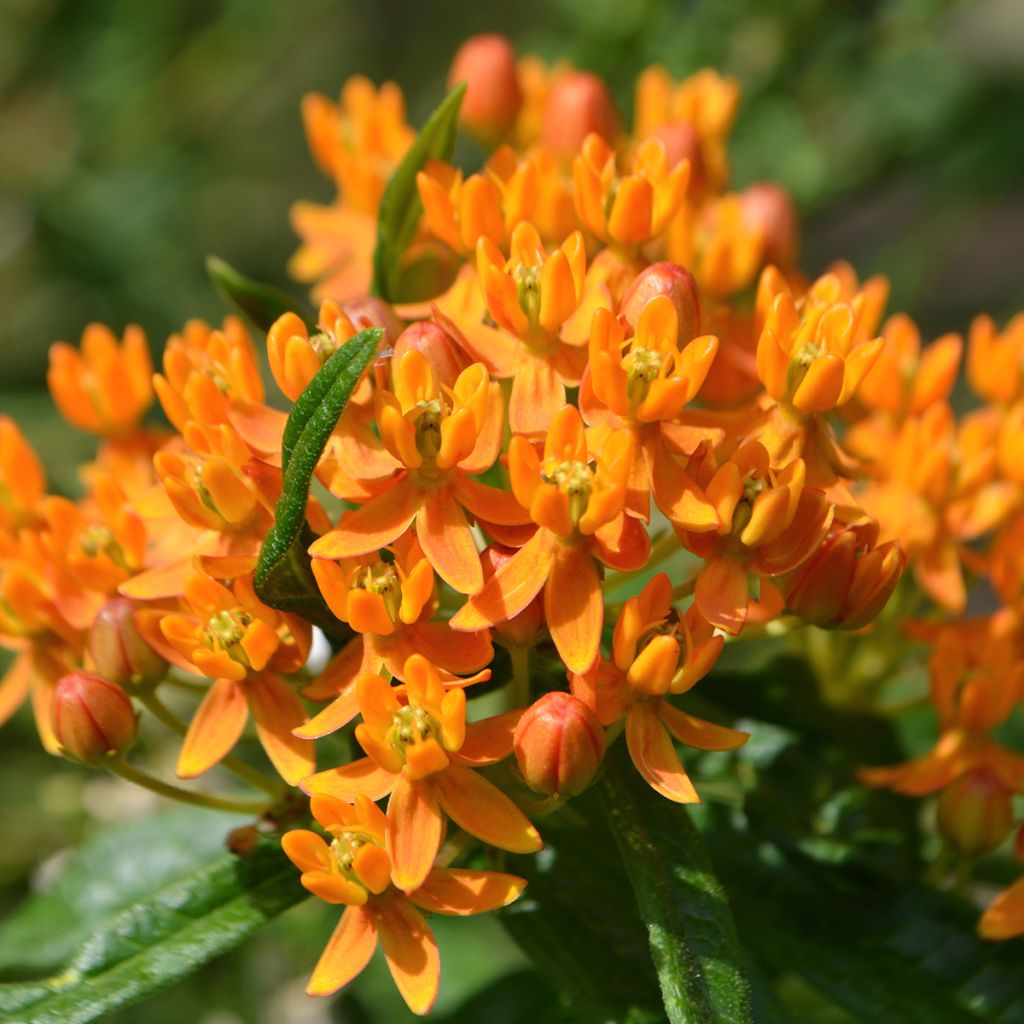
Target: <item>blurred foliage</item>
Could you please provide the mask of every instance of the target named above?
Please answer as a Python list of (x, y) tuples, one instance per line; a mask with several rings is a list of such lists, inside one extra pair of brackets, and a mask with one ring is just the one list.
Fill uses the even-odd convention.
[[(708, 64), (740, 77), (745, 92), (732, 148), (736, 184), (774, 177), (792, 189), (806, 218), (805, 266), (815, 272), (841, 254), (865, 273), (883, 271), (893, 278), (893, 308), (910, 311), (929, 335), (966, 327), (976, 309), (1004, 317), (1024, 304), (1024, 6), (1017, 0), (788, 0), (768, 6), (755, 0), (526, 0), (499, 6), (451, 0), (442, 6), (413, 0), (303, 0), (289, 5), (267, 0), (0, 0), (0, 411), (16, 416), (44, 454), (57, 487), (67, 489), (89, 441), (64, 428), (41, 394), (48, 344), (56, 338), (75, 339), (87, 321), (140, 322), (157, 344), (191, 315), (219, 319), (224, 308), (205, 277), (204, 256), (213, 251), (259, 279), (285, 284), (283, 266), (295, 243), (287, 218), (295, 198), (330, 199), (331, 187), (311, 166), (298, 114), (299, 98), (311, 88), (334, 94), (349, 73), (396, 79), (406, 88), (411, 120), (418, 125), (440, 97), (450, 54), (465, 35), (498, 28), (549, 59), (565, 56), (610, 78), (624, 112), (630, 110), (632, 81), (643, 65), (658, 60), (679, 76)], [(243, 950), (216, 961), (167, 995), (111, 1018), (118, 1024), (194, 1021), (198, 1024), (399, 1022), (408, 1019), (377, 961), (351, 993), (332, 1003), (307, 1001), (300, 991), (334, 921), (329, 910), (311, 902), (281, 918)], [(54, 875), (72, 847), (107, 821), (135, 818), (154, 809), (147, 796), (40, 753), (30, 720), (23, 715), (4, 729), (0, 749), (0, 917)], [(557, 1021), (546, 989), (494, 919), (438, 928), (446, 969), (438, 1015), (440, 1020)], [(848, 1020), (838, 1008), (823, 1006), (796, 976), (783, 991), (788, 1009), (809, 1021)]]

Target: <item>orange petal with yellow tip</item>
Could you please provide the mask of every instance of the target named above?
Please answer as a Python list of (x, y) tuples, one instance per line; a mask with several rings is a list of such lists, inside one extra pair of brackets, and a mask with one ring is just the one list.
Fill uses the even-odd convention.
[(326, 794), (347, 801), (353, 801), (359, 796), (365, 796), (373, 801), (380, 800), (391, 792), (398, 779), (398, 775), (380, 768), (371, 758), (364, 757), (345, 765), (314, 774), (301, 781), (300, 787), (307, 795)]
[(561, 250), (557, 250), (544, 261), (540, 277), (540, 307), (538, 317), (539, 323), (545, 330), (554, 333), (576, 308), (577, 300), (573, 275), (566, 255)]
[(740, 533), (740, 541), (748, 547), (754, 547), (775, 539), (788, 524), (787, 518), (790, 502), (790, 493), (785, 487), (778, 487), (760, 492), (752, 503), (750, 520)]
[(608, 235), (615, 241), (624, 246), (640, 245), (651, 235), (654, 203), (654, 193), (650, 182), (638, 175), (628, 175), (621, 180), (612, 205), (607, 227)]
[(427, 911), (446, 915), (465, 916), (492, 911), (508, 905), (518, 898), (526, 886), (526, 881), (518, 877), (502, 873), (480, 870), (435, 868), (429, 875), (422, 886), (410, 895), (411, 900)]
[(249, 679), (244, 685), (244, 692), (254, 719), (259, 740), (278, 773), (290, 785), (296, 785), (315, 770), (315, 751), (312, 741), (294, 735), (292, 731), (306, 722), (306, 712), (297, 694), (279, 676), (261, 675)]
[(427, 1015), (435, 1002), (439, 986), (440, 962), (436, 943), (422, 915), (407, 899), (396, 896), (388, 896), (373, 901), (370, 910), (393, 980), (410, 1010), (417, 1015)]
[(823, 412), (834, 408), (838, 403), (842, 393), (845, 370), (844, 360), (835, 355), (827, 354), (814, 359), (792, 397), (792, 404), (799, 410), (806, 413)]
[(476, 767), (494, 764), (511, 754), (513, 747), (513, 732), (525, 710), (524, 708), (504, 713), (467, 725), (465, 738), (457, 753), (452, 756), (456, 763), (471, 767)]
[(551, 635), (559, 654), (570, 672), (584, 673), (597, 657), (602, 629), (604, 605), (599, 574), (594, 558), (586, 547), (560, 547), (557, 551), (546, 585), (544, 600), (545, 615)]
[(523, 610), (544, 587), (554, 561), (557, 541), (549, 531), (539, 529), (528, 542), (485, 583), (480, 592), (472, 597), (450, 620), (451, 629), (474, 632), (513, 617)]
[(700, 572), (695, 587), (695, 602), (700, 612), (709, 622), (728, 633), (736, 634), (741, 630), (747, 619), (750, 600), (747, 569), (740, 561), (729, 557), (717, 557), (708, 562)]
[(718, 751), (726, 751), (736, 749), (746, 743), (749, 738), (749, 733), (733, 729), (700, 719), (683, 712), (666, 701), (661, 701), (658, 707), (658, 713), (663, 723), (677, 740), (685, 745), (703, 750)]
[(434, 779), (435, 792), (444, 811), (459, 827), (484, 842), (510, 852), (528, 853), (538, 851), (543, 844), (537, 831), (518, 807), (499, 789), (472, 769), (453, 765)]
[(203, 774), (230, 752), (242, 734), (248, 715), (248, 707), (241, 686), (233, 680), (221, 679), (214, 682), (194, 714), (184, 739), (175, 771), (179, 778), (190, 779)]
[(978, 924), (978, 933), (982, 938), (990, 940), (1005, 940), (1024, 934), (1024, 877), (999, 894), (983, 914)]
[(366, 890), (342, 875), (322, 869), (303, 873), (300, 879), (302, 885), (311, 893), (329, 904), (345, 904), (351, 906), (363, 906), (367, 901)]
[(520, 356), (513, 382), (508, 411), (509, 421), (512, 431), (518, 434), (535, 434), (547, 431), (559, 410), (566, 407), (565, 387), (549, 360), (524, 350)]
[(335, 732), (350, 723), (359, 714), (359, 703), (355, 688), (352, 687), (342, 693), (325, 708), (307, 722), (292, 730), (295, 736), (305, 739), (317, 739)]
[(266, 622), (256, 618), (246, 629), (240, 643), (252, 669), (260, 672), (267, 664), (279, 645), (279, 640), (276, 630)]
[(633, 686), (645, 693), (654, 696), (659, 696), (668, 692), (679, 664), (680, 650), (679, 641), (673, 636), (663, 635), (653, 637), (639, 653), (627, 670), (627, 678)]
[(476, 594), (483, 585), (483, 574), (478, 552), (464, 513), (449, 487), (442, 486), (425, 492), (417, 521), (417, 535), (424, 553), (438, 574), (455, 590), (464, 594)]
[(632, 761), (642, 776), (659, 794), (677, 803), (699, 803), (700, 799), (681, 763), (668, 733), (660, 721), (656, 707), (647, 702), (638, 702), (629, 709), (626, 720), (626, 742)]
[[(358, 633), (368, 633), (380, 636), (389, 636), (394, 632), (395, 626), (388, 612), (381, 594), (369, 592), (360, 588), (348, 590), (345, 611), (349, 625)], [(313, 559), (314, 571), (322, 560)]]
[(286, 855), (302, 873), (320, 870), (329, 870), (330, 866), (331, 852), (325, 841), (319, 834), (303, 829), (296, 829), (285, 833), (281, 839), (281, 845)]
[(377, 551), (391, 544), (410, 526), (419, 509), (420, 495), (407, 479), (395, 483), (383, 494), (357, 509), (344, 512), (336, 529), (318, 539), (309, 549), (310, 556), (331, 559), (351, 557)]
[(369, 908), (352, 906), (346, 910), (331, 937), (314, 970), (305, 992), (311, 996), (326, 996), (331, 995), (352, 981), (368, 964), (376, 947), (377, 939), (375, 920)]
[(366, 844), (355, 852), (353, 859), (353, 867), (356, 874), (370, 892), (378, 895), (388, 888), (391, 883), (391, 861), (385, 850), (374, 844)]
[[(444, 748), (432, 737), (427, 740), (408, 746), (405, 751), (405, 775), (409, 780), (418, 781), (445, 771), (450, 764), (450, 760)], [(359, 738), (359, 733), (357, 728), (357, 738)], [(374, 752), (370, 751), (372, 757)]]
[(395, 885), (406, 892), (412, 892), (422, 884), (433, 866), (443, 838), (444, 819), (430, 783), (425, 781), (413, 782), (402, 776), (389, 797), (386, 844), (392, 867), (391, 876)]

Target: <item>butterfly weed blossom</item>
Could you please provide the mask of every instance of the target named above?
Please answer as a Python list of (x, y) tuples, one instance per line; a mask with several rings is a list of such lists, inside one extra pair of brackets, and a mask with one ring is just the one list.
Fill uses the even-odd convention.
[[(44, 467), (15, 423), (0, 417), (0, 641), (14, 656), (0, 689), (0, 722), (30, 701), (44, 747), (202, 804), (253, 804), (159, 781), (138, 767), (137, 717), (150, 718), (179, 737), (178, 779), (232, 771), (273, 812), (287, 795), (318, 828), (286, 828), (280, 842), (309, 892), (345, 910), (307, 986), (311, 995), (330, 995), (359, 975), (378, 945), (409, 1008), (427, 1013), (439, 990), (439, 954), (427, 918), (497, 911), (521, 895), (524, 879), (479, 865), (542, 849), (545, 818), (599, 779), (607, 749), (622, 743), (641, 778), (667, 801), (698, 804), (702, 781), (689, 752), (738, 750), (749, 732), (699, 715), (690, 693), (714, 697), (714, 668), (726, 645), (804, 625), (848, 634), (867, 649), (908, 639), (874, 625), (893, 595), (914, 641), (932, 650), (930, 696), (940, 725), (933, 749), (904, 764), (863, 767), (864, 783), (938, 801), (938, 827), (948, 847), (970, 862), (1019, 833), (1024, 759), (998, 731), (1024, 698), (1024, 330), (980, 316), (968, 333), (925, 344), (909, 316), (885, 314), (888, 285), (839, 263), (813, 281), (799, 270), (797, 217), (785, 190), (769, 183), (730, 192), (727, 142), (738, 100), (737, 82), (708, 70), (679, 82), (657, 67), (640, 76), (630, 132), (595, 75), (516, 56), (507, 40), (487, 35), (461, 48), (451, 75), (468, 83), (462, 119), (490, 154), (474, 174), (434, 157), (414, 168), (415, 222), (397, 277), (406, 290), (394, 303), (369, 294), (381, 196), (415, 139), (398, 86), (350, 79), (337, 102), (308, 95), (301, 109), (313, 160), (338, 189), (331, 205), (296, 204), (292, 217), (303, 242), (290, 267), (321, 303), (313, 324), (287, 311), (266, 330), (267, 397), (256, 335), (233, 316), (218, 327), (193, 319), (167, 341), (156, 374), (142, 329), (87, 326), (79, 346), (53, 345), (48, 385), (65, 420), (99, 439), (76, 500), (48, 494)], [(329, 659), (311, 659), (312, 623), (259, 589), (254, 574), (287, 480), (289, 408), (318, 386), (319, 373), (346, 343), (369, 326), (384, 332), (378, 357), (357, 382), (314, 468), (317, 486), (306, 507), (307, 594), (331, 619)], [(1024, 933), (1024, 879), (999, 894), (980, 918), (980, 934), (994, 940)], [(948, 402), (964, 356), (978, 408), (959, 416)], [(233, 756), (251, 718), (267, 759), (264, 772)], [(1000, 604), (983, 617), (964, 617), (970, 592), (984, 582)], [(163, 700), (172, 688), (192, 696), (191, 714), (182, 720)], [(359, 755), (337, 764), (340, 730)], [(172, 428), (148, 425), (156, 399)], [(480, 715), (476, 694), (498, 695)]]

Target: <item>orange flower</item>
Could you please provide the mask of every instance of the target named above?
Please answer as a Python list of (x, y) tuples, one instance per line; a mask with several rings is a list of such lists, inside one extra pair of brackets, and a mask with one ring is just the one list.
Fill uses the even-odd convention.
[(0, 416), (0, 531), (9, 532), (22, 527), (35, 525), (39, 519), (40, 506), (45, 492), (46, 484), (44, 471), (34, 451), (16, 424), (8, 416)]
[(307, 778), (302, 785), (307, 792), (351, 799), (359, 795), (377, 800), (390, 793), (388, 805), (387, 850), (391, 859), (394, 884), (406, 892), (413, 892), (426, 880), (443, 839), (445, 814), (466, 832), (498, 848), (524, 853), (536, 851), (542, 846), (538, 833), (512, 801), (472, 768), (495, 763), (512, 751), (512, 732), (520, 713), (514, 712), (467, 726), (465, 718), (466, 694), (460, 687), (446, 689), (435, 667), (423, 655), (411, 655), (404, 667), (404, 685), (393, 688), (381, 676), (365, 674), (358, 679), (358, 701), (363, 720), (356, 728), (356, 738), (369, 757)]
[(481, 521), (517, 525), (529, 520), (509, 494), (470, 479), (490, 468), (500, 451), (502, 422), (500, 388), (490, 382), (484, 365), (474, 364), (460, 374), (452, 390), (438, 388), (426, 358), (418, 350), (410, 350), (393, 366), (394, 392), (379, 388), (376, 399), (380, 444), (374, 447), (353, 438), (341, 438), (336, 448), (341, 469), (351, 476), (361, 478), (363, 507), (343, 513), (336, 527), (312, 545), (309, 553), (316, 558), (332, 559), (357, 557), (387, 547), (416, 521), (418, 542), (437, 573), (460, 593), (476, 593), (484, 583), (478, 554), (464, 508)]
[(510, 442), (509, 463), (513, 492), (539, 529), (514, 556), (498, 568), (476, 595), (451, 619), (452, 629), (473, 631), (515, 617), (543, 590), (546, 621), (561, 658), (572, 671), (584, 672), (597, 657), (604, 611), (599, 563), (626, 570), (644, 565), (650, 548), (646, 532), (636, 520), (623, 514), (628, 480), (634, 457), (634, 441), (627, 430), (608, 434), (592, 467), (583, 421), (574, 405), (560, 409), (545, 440), (543, 461), (531, 442), (519, 435)]
[(348, 723), (359, 711), (355, 684), (360, 675), (388, 673), (401, 680), (407, 659), (416, 652), (424, 655), (439, 668), (446, 683), (454, 682), (457, 676), (478, 673), (470, 679), (459, 680), (459, 686), (489, 678), (489, 671), (480, 672), (494, 657), (489, 632), (454, 633), (444, 621), (431, 621), (437, 607), (434, 573), (414, 533), (410, 530), (391, 545), (392, 561), (385, 562), (376, 553), (340, 563), (319, 558), (313, 559), (312, 568), (321, 592), (332, 612), (360, 635), (348, 643), (321, 674), (302, 693), (312, 700), (331, 699), (332, 703), (298, 731), (297, 735), (316, 738), (334, 731)]
[[(308, 995), (329, 996), (355, 978), (369, 961), (379, 941), (394, 981), (410, 1009), (417, 1014), (427, 1014), (437, 997), (440, 963), (436, 944), (421, 911), (462, 916), (492, 911), (513, 902), (523, 890), (525, 881), (512, 875), (469, 869), (432, 868), (418, 888), (406, 895), (392, 885), (392, 868), (385, 837), (391, 827), (378, 807), (362, 796), (352, 805), (323, 794), (312, 797), (311, 812), (331, 838), (330, 845), (311, 830), (291, 830), (282, 837), (283, 850), (301, 872), (302, 886), (326, 902), (347, 907), (308, 983)], [(404, 830), (411, 828), (412, 822), (398, 826)]]
[(615, 153), (601, 136), (591, 133), (584, 142), (581, 153), (573, 161), (573, 196), (578, 216), (592, 234), (605, 243), (631, 248), (639, 247), (663, 233), (683, 202), (690, 174), (690, 164), (686, 159), (671, 167), (664, 143), (658, 138), (649, 138), (638, 146), (632, 156), (632, 173), (617, 176)]
[(132, 433), (152, 402), (152, 366), (145, 335), (137, 325), (126, 328), (120, 347), (114, 333), (104, 325), (92, 323), (83, 332), (80, 351), (64, 342), (58, 342), (51, 346), (47, 382), (54, 400), (65, 419), (80, 429), (107, 437), (123, 437)]
[(986, 315), (977, 316), (971, 325), (968, 343), (967, 374), (972, 390), (986, 401), (1008, 406), (1024, 396), (1024, 313), (1019, 313), (1009, 321), (1003, 331), (999, 332), (992, 318)]
[(318, 318), (319, 331), (311, 336), (300, 316), (289, 312), (278, 318), (268, 331), (267, 344), (268, 359), (275, 382), (289, 400), (296, 401), (329, 356), (357, 332), (357, 328), (338, 303), (325, 300), (320, 307)]
[(235, 316), (225, 317), (222, 329), (212, 328), (202, 320), (189, 320), (181, 333), (171, 335), (165, 347), (163, 359), (164, 374), (154, 374), (153, 384), (165, 413), (179, 432), (184, 432), (189, 421), (193, 420), (206, 425), (226, 423), (233, 404), (254, 405), (263, 403), (264, 390), (251, 339), (242, 321)]
[(767, 450), (758, 442), (747, 442), (727, 461), (717, 467), (709, 457), (699, 460), (697, 481), (717, 511), (718, 527), (710, 532), (677, 531), (686, 548), (707, 560), (697, 576), (694, 602), (705, 619), (729, 633), (737, 634), (751, 617), (761, 621), (782, 611), (781, 597), (768, 578), (792, 571), (812, 555), (826, 537), (835, 510), (822, 491), (805, 487), (806, 467), (800, 459), (778, 472), (771, 468)]
[[(475, 174), (463, 181), (462, 172), (441, 161), (431, 160), (416, 178), (427, 226), (433, 234), (461, 256), (475, 251), (477, 240), (484, 237), (499, 245), (505, 236), (506, 227), (502, 209), (502, 198), (494, 181), (487, 174)], [(524, 218), (520, 210), (512, 225)]]
[(278, 673), (293, 673), (304, 664), (309, 651), (310, 629), (302, 620), (274, 611), (257, 600), (250, 581), (240, 576), (231, 590), (209, 577), (193, 576), (186, 581), (184, 591), (188, 614), (148, 609), (138, 612), (137, 623), (144, 640), (174, 666), (215, 680), (192, 718), (179, 757), (176, 773), (182, 778), (195, 778), (219, 762), (237, 744), (250, 713), (255, 721), (257, 734), (271, 762), (289, 785), (295, 785), (314, 769), (313, 744), (292, 735), (292, 730), (304, 723), (307, 715), (297, 695)]
[(1021, 878), (1000, 893), (984, 912), (979, 922), (978, 931), (982, 938), (992, 940), (1004, 940), (1024, 934), (1024, 878)]
[(717, 351), (717, 339), (706, 335), (681, 346), (678, 312), (670, 296), (663, 294), (650, 299), (641, 310), (633, 337), (627, 339), (622, 321), (603, 309), (596, 312), (591, 326), (588, 371), (580, 396), (580, 407), (588, 422), (603, 436), (611, 429), (629, 430), (635, 443), (627, 507), (646, 521), (649, 517), (649, 497), (652, 487), (656, 503), (668, 518), (692, 530), (713, 529), (718, 519), (707, 498), (677, 462), (676, 455), (689, 453), (688, 435), (672, 425), (701, 387)]
[[(535, 226), (523, 221), (512, 231), (509, 260), (486, 237), (477, 242), (477, 272), (489, 312), (501, 330), (488, 333), (486, 350), (469, 322), (459, 338), (473, 357), (480, 360), (499, 378), (513, 377), (508, 419), (515, 433), (537, 433), (548, 429), (556, 412), (565, 405), (565, 387), (578, 384), (586, 362), (585, 339), (594, 310), (609, 303), (603, 285), (585, 291), (586, 254), (582, 235), (576, 231), (556, 251), (547, 254)], [(460, 328), (464, 319), (455, 317)]]
[(611, 725), (625, 718), (627, 748), (638, 771), (658, 793), (678, 803), (699, 803), (699, 798), (674, 748), (673, 738), (688, 746), (706, 750), (732, 750), (744, 744), (750, 735), (711, 723), (682, 712), (668, 701), (665, 695), (685, 693), (712, 669), (724, 643), (721, 636), (713, 636), (713, 627), (692, 607), (685, 617), (672, 607), (672, 586), (667, 576), (660, 572), (650, 580), (641, 593), (626, 602), (613, 633), (613, 659), (600, 659), (585, 673), (569, 674), (573, 693), (593, 710), (603, 725)]

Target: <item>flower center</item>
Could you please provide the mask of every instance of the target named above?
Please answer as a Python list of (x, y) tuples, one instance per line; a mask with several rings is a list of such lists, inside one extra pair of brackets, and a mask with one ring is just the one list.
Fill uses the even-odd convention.
[(425, 460), (432, 462), (440, 451), (442, 441), (441, 428), (443, 413), (441, 402), (437, 398), (419, 401), (414, 408), (415, 415), (416, 441), (417, 450)]
[(659, 375), (662, 365), (662, 356), (658, 351), (641, 348), (632, 350), (622, 362), (627, 374), (627, 393), (631, 406), (635, 409), (647, 396), (651, 384)]
[(555, 484), (568, 499), (570, 517), (574, 526), (578, 525), (580, 519), (586, 510), (593, 488), (593, 473), (588, 464), (580, 461), (570, 460), (546, 463), (542, 470), (543, 479), (547, 482)]
[(731, 532), (737, 538), (751, 521), (754, 501), (764, 488), (764, 482), (760, 479), (749, 475), (744, 481), (744, 493), (733, 512)]
[(398, 621), (402, 599), (401, 582), (394, 565), (378, 561), (372, 565), (364, 567), (355, 578), (352, 589), (362, 589), (370, 593), (377, 594), (382, 597), (387, 612), (393, 623)]
[(399, 709), (393, 717), (390, 733), (391, 744), (404, 759), (406, 747), (420, 743), (432, 738), (440, 742), (440, 725), (427, 710), (417, 705), (409, 705)]
[(331, 850), (337, 865), (343, 875), (351, 881), (362, 884), (360, 880), (353, 870), (353, 865), (357, 852), (363, 847), (374, 844), (374, 840), (364, 833), (345, 831), (337, 835), (331, 843)]
[(247, 629), (252, 622), (252, 614), (241, 609), (223, 610), (214, 614), (208, 621), (205, 628), (205, 634), (208, 645), (214, 650), (224, 650), (233, 660), (248, 665), (248, 659), (241, 645)]
[(536, 325), (539, 318), (541, 294), (540, 289), (540, 266), (528, 266), (520, 264), (513, 272), (513, 277), (517, 285), (517, 293), (519, 304), (532, 326)]

